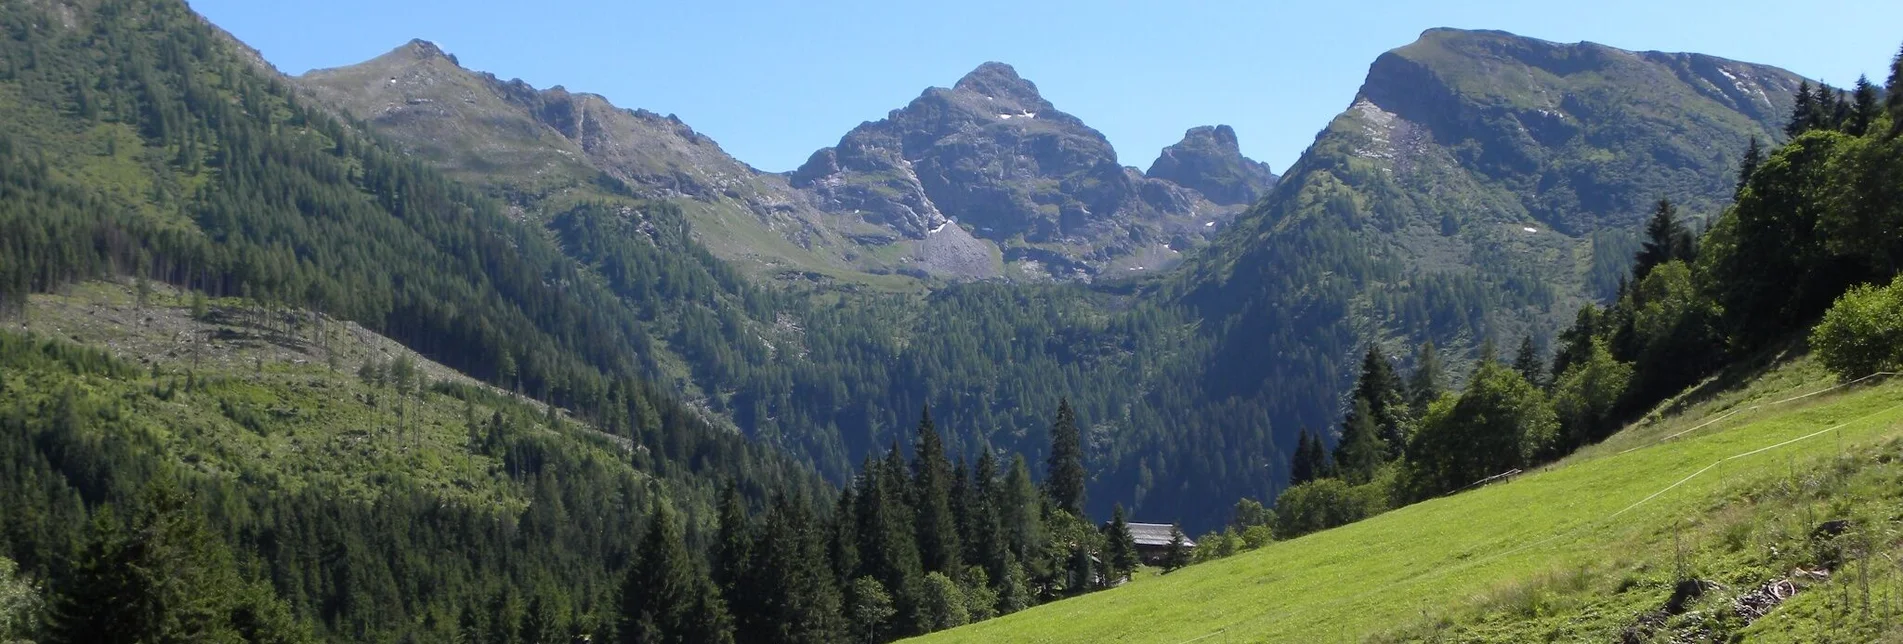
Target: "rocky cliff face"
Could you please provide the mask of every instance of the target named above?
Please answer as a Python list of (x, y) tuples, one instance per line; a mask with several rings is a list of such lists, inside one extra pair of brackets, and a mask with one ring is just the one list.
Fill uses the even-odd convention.
[(1187, 154), (1195, 160), (1171, 167), (1171, 178), (1150, 177), (1120, 164), (1115, 150), (1102, 134), (1051, 104), (1010, 66), (996, 62), (983, 64), (949, 88), (929, 88), (905, 107), (850, 131), (836, 146), (820, 150), (791, 175), (793, 185), (813, 191), (830, 211), (848, 211), (910, 237), (921, 238), (953, 220), (976, 236), (1003, 246), (1006, 260), (1021, 261), (1030, 272), (1089, 275), (1157, 250), (1173, 255), (1200, 241), (1207, 224), (1226, 219), (1259, 192), (1264, 182), (1256, 175), (1249, 187), (1230, 188), (1212, 200), (1183, 181), (1221, 188), (1233, 178), (1201, 178), (1205, 168), (1221, 171), (1247, 161), (1236, 151), (1233, 132), (1227, 129), (1229, 159), (1198, 166), (1200, 150)]
[(1241, 155), (1235, 132), (1227, 125), (1195, 127), (1187, 131), (1182, 141), (1164, 149), (1145, 174), (1149, 178), (1168, 181), (1197, 192), (1214, 204), (1225, 206), (1248, 206), (1274, 186), (1278, 178), (1266, 164), (1249, 159)]

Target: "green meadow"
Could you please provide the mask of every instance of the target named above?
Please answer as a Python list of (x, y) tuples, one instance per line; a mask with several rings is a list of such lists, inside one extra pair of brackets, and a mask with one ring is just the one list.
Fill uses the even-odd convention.
[[(1368, 519), (1097, 593), (922, 638), (924, 642), (1046, 642), (1621, 641), (1704, 641), (1743, 637), (1756, 641), (1884, 641), (1903, 637), (1897, 625), (1903, 578), (1898, 543), (1903, 497), (1903, 381), (1866, 383), (1779, 403), (1836, 384), (1809, 359), (1800, 359), (1680, 413), (1629, 428), (1596, 449), (1509, 482), (1409, 506)], [(1795, 594), (1759, 617), (1737, 610), (1768, 584), (1783, 594)], [(1666, 610), (1681, 579), (1701, 590)], [(1845, 520), (1834, 532), (1825, 523)]]

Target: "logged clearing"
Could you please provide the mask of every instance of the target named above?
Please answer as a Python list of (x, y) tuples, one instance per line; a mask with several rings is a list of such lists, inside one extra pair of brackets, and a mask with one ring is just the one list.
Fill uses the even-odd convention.
[(1800, 358), (1678, 415), (1628, 429), (1601, 446), (1513, 481), (1402, 508), (1366, 520), (1114, 589), (927, 636), (923, 642), (1083, 642), (1584, 641), (1706, 641), (1741, 636), (1750, 641), (1903, 641), (1903, 541), (1903, 379), (1877, 379), (1841, 388), (1811, 361)]

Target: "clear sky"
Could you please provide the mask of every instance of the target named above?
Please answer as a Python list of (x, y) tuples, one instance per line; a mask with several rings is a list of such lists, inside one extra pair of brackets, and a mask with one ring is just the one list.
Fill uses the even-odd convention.
[(1242, 0), (1157, 2), (960, 0), (945, 1), (519, 0), (195, 0), (193, 7), (256, 48), (287, 74), (360, 62), (416, 38), (435, 41), (469, 68), (531, 83), (602, 94), (618, 105), (676, 114), (740, 159), (764, 170), (790, 170), (856, 125), (904, 105), (928, 86), (947, 86), (987, 59), (1011, 63), (1057, 106), (1107, 134), (1124, 164), (1144, 167), (1191, 126), (1225, 123), (1235, 127), (1245, 153), (1283, 171), (1331, 118), (1348, 105), (1373, 58), (1433, 27), (1490, 28), (1561, 42), (1587, 40), (1629, 49), (1697, 52), (1779, 66), (1844, 87), (1863, 72), (1880, 84), (1903, 37), (1903, 1), (1620, 0), (1424, 2), (1315, 0), (1299, 3)]

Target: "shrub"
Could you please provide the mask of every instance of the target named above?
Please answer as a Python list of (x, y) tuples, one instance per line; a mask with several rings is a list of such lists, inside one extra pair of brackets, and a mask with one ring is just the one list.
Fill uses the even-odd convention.
[(1287, 539), (1357, 521), (1371, 514), (1371, 495), (1379, 492), (1374, 486), (1352, 487), (1339, 479), (1327, 478), (1303, 483), (1284, 490), (1276, 501), (1276, 538)]
[(1899, 277), (1888, 286), (1880, 287), (1866, 285), (1853, 288), (1836, 301), (1813, 330), (1810, 340), (1812, 348), (1826, 367), (1844, 379), (1855, 378), (1882, 371), (1895, 371), (1903, 367), (1903, 277)]
[(968, 623), (969, 617), (966, 598), (957, 583), (942, 573), (934, 572), (927, 575), (925, 581), (926, 590), (923, 605), (928, 632), (954, 628)]

